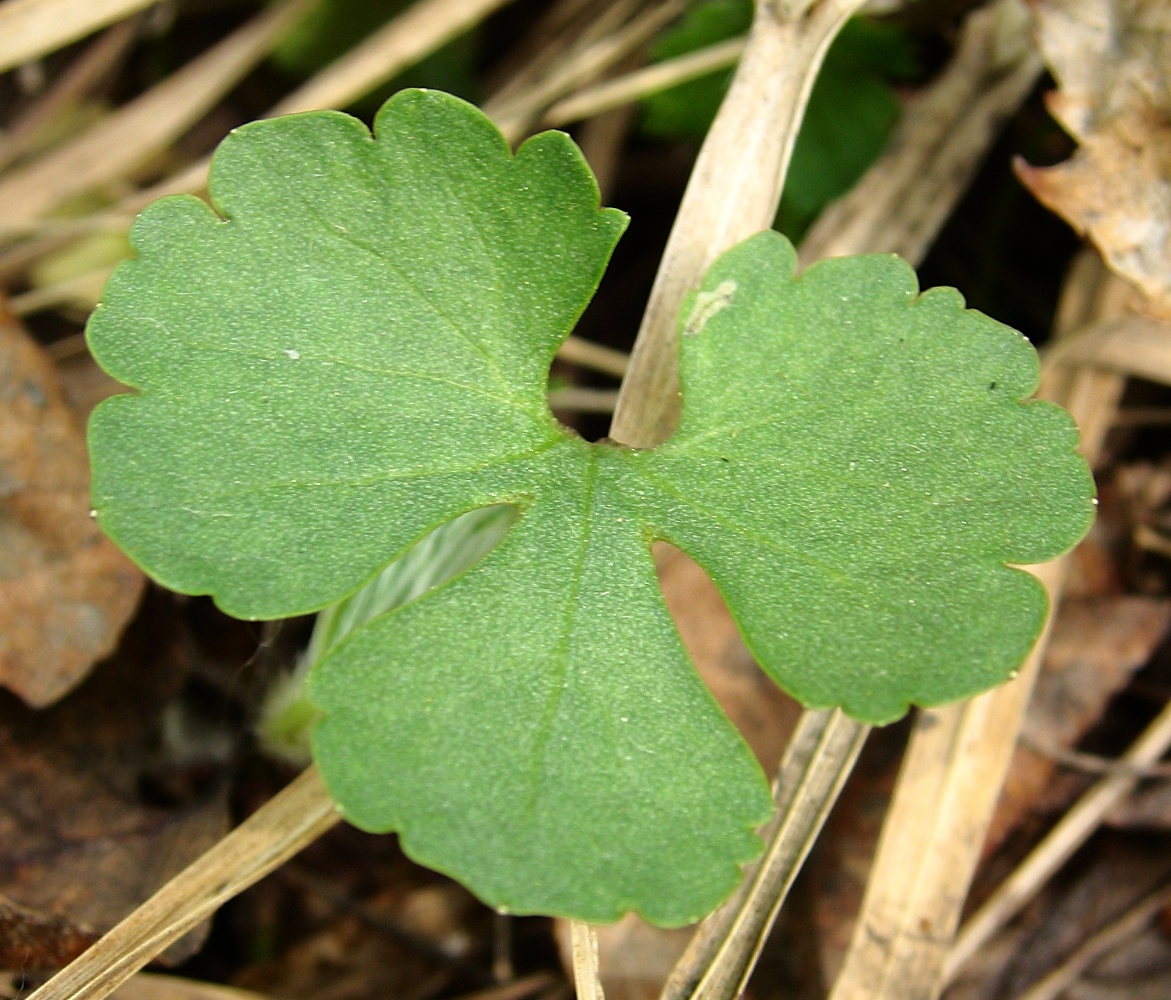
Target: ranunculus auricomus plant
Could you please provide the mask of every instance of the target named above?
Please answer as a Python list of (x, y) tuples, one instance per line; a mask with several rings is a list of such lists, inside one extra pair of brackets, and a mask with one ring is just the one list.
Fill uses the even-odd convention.
[(472, 509), (507, 503), (520, 511), (504, 542), (455, 579), (357, 628), (315, 667), (307, 691), (322, 713), (313, 754), (345, 817), (365, 830), (397, 831), (413, 858), (455, 876), (496, 907), (607, 922), (631, 908), (667, 926), (698, 919), (729, 892), (760, 845), (753, 828), (769, 815), (769, 789), (758, 765), (692, 669), (658, 589), (649, 546), (664, 538), (691, 555), (713, 577), (762, 669), (795, 698), (876, 724), (981, 691), (1008, 678), (1034, 643), (1047, 611), (1043, 587), (1015, 565), (1047, 560), (1074, 545), (1091, 520), (1093, 486), (1069, 415), (1050, 404), (1025, 401), (1037, 384), (1038, 358), (1021, 335), (970, 309), (951, 288), (919, 293), (911, 267), (892, 255), (826, 260), (795, 276), (795, 253), (783, 236), (764, 232), (722, 255), (681, 311), (682, 421), (673, 437), (651, 451), (587, 442), (554, 420), (545, 398), (550, 361), (594, 292), (627, 219), (598, 205), (597, 185), (568, 136), (542, 133), (513, 153), (489, 120), (472, 106), (437, 92), (401, 91), (381, 109), (373, 138), (357, 119), (316, 112), (244, 126), (221, 144), (211, 175), (212, 208), (189, 196), (166, 198), (144, 211), (132, 233), (137, 258), (120, 266), (88, 328), (93, 355), (134, 392), (103, 402), (91, 421), (94, 505), (103, 528), (159, 582), (253, 620), (311, 613), (352, 595), (426, 532)]

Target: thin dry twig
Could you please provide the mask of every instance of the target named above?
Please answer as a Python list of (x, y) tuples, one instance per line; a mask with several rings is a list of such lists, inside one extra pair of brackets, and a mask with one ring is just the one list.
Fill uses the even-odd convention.
[(482, 21), (511, 0), (422, 0), (408, 8), (355, 48), (331, 64), (268, 111), (269, 117), (306, 111), (346, 106)]
[(574, 919), (571, 923), (572, 961), (577, 1000), (605, 1000), (604, 994), (600, 978), (597, 935), (594, 926)]
[(47, 126), (67, 108), (79, 101), (104, 79), (128, 51), (138, 33), (137, 18), (123, 22), (107, 30), (70, 64), (68, 68), (41, 97), (0, 135), (0, 170), (27, 153)]
[(1001, 0), (967, 18), (954, 56), (944, 73), (914, 101), (898, 124), (885, 152), (853, 189), (823, 212), (803, 241), (800, 257), (803, 265), (822, 258), (860, 252), (855, 248), (865, 243), (868, 252), (895, 252), (912, 261), (921, 260), (979, 167), (1003, 125), (1029, 94), (1043, 70), (1041, 60), (1028, 44), (1028, 13), (1018, 0)]
[(1051, 366), (1100, 368), (1120, 374), (1171, 385), (1171, 324), (1137, 316), (1124, 316), (1088, 325), (1079, 335), (1062, 341), (1046, 353), (1046, 364)]
[(589, 118), (607, 111), (639, 101), (646, 97), (735, 64), (743, 52), (746, 42), (745, 38), (734, 38), (579, 90), (549, 107), (542, 120), (543, 125), (553, 127)]
[(728, 94), (701, 148), (668, 242), (638, 334), (611, 433), (614, 439), (635, 447), (651, 447), (670, 436), (679, 416), (676, 318), (685, 293), (698, 286), (705, 270), (721, 252), (772, 224), (795, 139), (815, 76), (831, 40), (864, 0), (819, 0), (800, 16), (790, 21), (776, 3), (759, 2), (749, 39)]
[(562, 344), (556, 353), (560, 359), (569, 363), (591, 368), (621, 378), (625, 373), (630, 357), (624, 352), (597, 344), (579, 337), (570, 335)]
[(270, 1000), (267, 996), (250, 990), (214, 983), (200, 981), (177, 976), (140, 972), (131, 977), (111, 994), (113, 1000)]
[(853, 766), (870, 730), (836, 711), (806, 711), (800, 719), (784, 755), (773, 786), (775, 814), (762, 833), (767, 846), (762, 860), (750, 868), (735, 894), (701, 924), (664, 987), (661, 1000), (722, 1000), (742, 994), (780, 907)]
[(1069, 750), (1033, 736), (1027, 730), (1021, 734), (1020, 743), (1064, 767), (1090, 774), (1103, 775), (1126, 775), (1141, 779), (1160, 779), (1171, 778), (1171, 763), (1155, 763), (1146, 765), (1134, 764), (1123, 759), (1111, 758), (1074, 750)]
[(554, 390), (549, 393), (549, 407), (554, 410), (599, 413), (612, 413), (617, 402), (617, 391), (594, 389), (573, 386)]
[[(268, 116), (345, 106), (441, 46), (511, 0), (419, 0), (356, 48), (334, 62), (267, 112)], [(73, 235), (97, 229), (126, 232), (138, 211), (162, 196), (179, 193), (198, 193), (206, 187), (211, 156), (197, 161), (175, 175), (125, 198), (107, 211), (79, 220), (63, 223), (38, 223), (32, 227), (34, 238), (0, 256), (0, 281), (23, 271), (30, 262), (68, 242)], [(11, 228), (12, 233), (29, 231), (30, 227), (6, 220), (0, 229)]]
[(84, 292), (100, 289), (113, 270), (112, 265), (80, 274), (54, 284), (36, 288), (12, 297), (7, 304), (12, 314), (22, 318), (29, 315), (73, 302), (76, 296)]
[(515, 143), (530, 129), (549, 105), (574, 89), (592, 81), (640, 47), (685, 8), (687, 0), (666, 0), (633, 20), (553, 65), (545, 76), (511, 99), (492, 99), (484, 105), (484, 110), (494, 121), (508, 140)]

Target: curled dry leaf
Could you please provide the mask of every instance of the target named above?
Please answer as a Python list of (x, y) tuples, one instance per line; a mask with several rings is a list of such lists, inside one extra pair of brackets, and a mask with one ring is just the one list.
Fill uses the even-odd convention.
[(1049, 95), (1049, 110), (1081, 145), (1072, 158), (1055, 167), (1039, 169), (1018, 162), (1018, 174), (1038, 199), (1094, 240), (1114, 269), (1142, 288), (1159, 314), (1171, 314), (1171, 91), (1165, 69), (1171, 62), (1171, 4), (1164, 0), (1034, 0), (1039, 48), (1062, 89)]
[(143, 575), (104, 537), (89, 516), (89, 475), (83, 433), (69, 408), (51, 363), (8, 313), (0, 311), (0, 682), (34, 707), (46, 706), (73, 688), (114, 645), (137, 604), (143, 585)]

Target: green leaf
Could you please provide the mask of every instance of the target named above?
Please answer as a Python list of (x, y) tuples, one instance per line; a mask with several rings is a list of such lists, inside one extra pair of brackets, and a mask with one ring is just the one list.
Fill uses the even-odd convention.
[(433, 527), (471, 510), (507, 503), (520, 512), (504, 541), (468, 570), (397, 609), (365, 618), (314, 667), (308, 695), (325, 714), (314, 735), (315, 758), (345, 817), (368, 830), (397, 830), (412, 857), (454, 875), (498, 908), (612, 921), (630, 908), (668, 926), (698, 919), (733, 888), (771, 803), (761, 771), (690, 665), (656, 585), (649, 544), (666, 537), (710, 571), (767, 672), (811, 705), (839, 704), (864, 721), (889, 722), (912, 704), (954, 700), (1006, 678), (1024, 655), (1044, 620), (1044, 594), (1032, 578), (1004, 564), (1047, 559), (1072, 545), (1090, 522), (1092, 485), (1067, 414), (1046, 404), (1021, 402), (1036, 387), (1037, 359), (1021, 336), (970, 310), (948, 289), (917, 296), (913, 273), (893, 257), (828, 260), (794, 280), (794, 252), (784, 237), (764, 233), (722, 256), (682, 313), (683, 425), (668, 444), (647, 452), (585, 442), (553, 421), (544, 398), (550, 360), (593, 292), (625, 217), (597, 206), (597, 190), (575, 146), (559, 133), (534, 137), (514, 156), (482, 113), (443, 94), (404, 91), (378, 114), (375, 140), (345, 115), (311, 114), (244, 127), (216, 154), (211, 193), (223, 220), (193, 198), (166, 199), (145, 212), (131, 235), (139, 258), (120, 267), (89, 330), (92, 349), (110, 372), (140, 392), (102, 403), (91, 422), (95, 509), (104, 528), (161, 581), (246, 617), (287, 616), (348, 598)]
[(717, 904), (738, 882), (738, 863), (750, 860), (761, 848), (751, 829), (769, 815), (768, 789), (754, 761), (691, 667), (658, 591), (646, 534), (617, 486), (628, 476), (629, 455), (567, 437), (535, 470), (518, 524), (499, 548), (457, 581), (361, 630), (317, 668), (308, 695), (328, 714), (314, 736), (315, 757), (349, 819), (368, 830), (398, 830), (411, 857), (455, 876), (484, 898), (515, 912), (570, 914), (593, 921), (611, 921), (633, 908), (658, 924), (675, 925), (696, 921)]
[(473, 108), (445, 95), (410, 90), (388, 102), (376, 121), (377, 142), (356, 119), (336, 113), (317, 113), (246, 125), (220, 145), (210, 181), (213, 200), (228, 222), (191, 197), (164, 199), (142, 213), (130, 236), (140, 259), (118, 269), (88, 330), (92, 351), (108, 372), (144, 394), (110, 400), (93, 417), (95, 506), (107, 531), (158, 580), (183, 593), (213, 593), (227, 612), (246, 618), (278, 617), (320, 609), (362, 585), (419, 535), (460, 513), (515, 494), (527, 480), (525, 461), (558, 443), (563, 434), (546, 406), (544, 388), (552, 356), (591, 296), (626, 218), (614, 210), (597, 211), (597, 189), (577, 149), (565, 135), (550, 132), (527, 142), (514, 159), (496, 129)]
[(819, 261), (794, 282), (795, 253), (784, 236), (762, 233), (724, 255), (710, 270), (684, 329), (682, 367), (684, 409), (680, 430), (665, 446), (638, 456), (639, 469), (660, 488), (648, 521), (701, 564), (721, 589), (749, 645), (766, 671), (805, 705), (840, 705), (854, 717), (881, 724), (901, 717), (909, 704), (932, 705), (968, 696), (1002, 681), (1025, 658), (1044, 622), (1047, 598), (1035, 577), (1004, 565), (1042, 562), (1073, 544), (1090, 525), (1093, 488), (1085, 463), (1074, 454), (1078, 433), (1065, 411), (1046, 402), (1019, 402), (1035, 390), (1039, 372), (1036, 354), (1022, 335), (964, 306), (957, 291), (939, 287), (919, 296), (912, 268), (892, 254)]

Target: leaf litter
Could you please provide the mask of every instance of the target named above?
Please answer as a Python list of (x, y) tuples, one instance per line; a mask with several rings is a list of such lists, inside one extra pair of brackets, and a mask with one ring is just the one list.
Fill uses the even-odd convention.
[[(176, 803), (153, 802), (144, 793), (150, 773), (161, 764), (160, 717), (182, 694), (190, 662), (172, 637), (179, 630), (171, 601), (158, 598), (150, 602), (152, 623), (138, 623), (116, 654), (79, 688), (50, 708), (37, 711), (0, 692), (0, 902), (0, 966), (31, 971), (53, 968), (70, 959), (225, 833), (228, 819), (224, 789), (205, 777), (194, 792)], [(197, 950), (207, 933), (204, 929), (174, 946), (168, 957), (180, 960)]]
[(1040, 50), (1061, 88), (1047, 99), (1051, 112), (1080, 144), (1072, 158), (1057, 166), (1038, 169), (1019, 162), (1018, 173), (1034, 195), (1094, 241), (1113, 268), (1145, 292), (1157, 314), (1171, 316), (1171, 87), (1166, 70), (1171, 61), (1171, 6), (1161, 0), (1034, 0)]
[(0, 312), (0, 682), (33, 706), (48, 706), (77, 685), (100, 659), (110, 653), (137, 606), (144, 577), (90, 518), (89, 475), (83, 432), (67, 403), (52, 363), (9, 314)]

